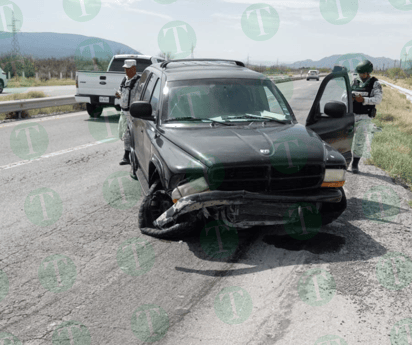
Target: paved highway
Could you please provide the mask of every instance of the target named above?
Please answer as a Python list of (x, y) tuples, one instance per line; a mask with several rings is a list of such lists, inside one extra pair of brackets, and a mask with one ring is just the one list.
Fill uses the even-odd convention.
[[(118, 115), (106, 116), (110, 110), (98, 121), (92, 121), (85, 112), (0, 124), (0, 182), (1, 235), (0, 246), (0, 330), (14, 334), (26, 345), (65, 344), (64, 339), (71, 338), (66, 344), (143, 344), (144, 340), (164, 344), (277, 344), (281, 345), (346, 344), (391, 344), (392, 340), (406, 339), (408, 328), (399, 322), (411, 316), (412, 248), (411, 244), (412, 214), (407, 202), (412, 195), (376, 167), (360, 165), (362, 175), (348, 174), (345, 189), (348, 199), (348, 208), (338, 220), (323, 228), (312, 240), (300, 241), (288, 236), (282, 226), (260, 227), (230, 235), (205, 239), (200, 230), (175, 241), (158, 240), (140, 234), (137, 215), (142, 195), (137, 182), (127, 178), (129, 167), (117, 165), (122, 155), (123, 143), (115, 139)], [(303, 124), (321, 82), (303, 80), (290, 83), (294, 93), (290, 101)]]

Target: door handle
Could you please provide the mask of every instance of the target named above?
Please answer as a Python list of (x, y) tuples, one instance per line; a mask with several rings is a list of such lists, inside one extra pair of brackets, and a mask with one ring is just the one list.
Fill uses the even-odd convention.
[(349, 134), (353, 132), (354, 132), (354, 126), (352, 126), (352, 127), (348, 129), (347, 133)]
[(106, 82), (100, 82), (101, 85), (106, 85)]

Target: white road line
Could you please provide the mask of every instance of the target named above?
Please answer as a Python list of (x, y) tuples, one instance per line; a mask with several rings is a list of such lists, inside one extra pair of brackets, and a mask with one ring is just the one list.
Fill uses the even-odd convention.
[(48, 116), (36, 118), (31, 118), (27, 120), (11, 122), (9, 123), (0, 124), (0, 128), (10, 127), (18, 125), (24, 123), (35, 122), (39, 122), (57, 119), (70, 117), (81, 116), (87, 114), (85, 111), (81, 111), (83, 112), (79, 112), (72, 114), (64, 114), (52, 116)]
[(25, 160), (9, 164), (4, 166), (0, 166), (0, 170), (4, 170), (20, 166), (44, 159), (71, 152), (94, 146), (108, 142), (115, 140), (117, 140), (117, 138), (110, 138), (104, 140), (87, 144), (82, 145), (67, 149), (47, 154), (41, 156), (41, 157), (31, 160)]

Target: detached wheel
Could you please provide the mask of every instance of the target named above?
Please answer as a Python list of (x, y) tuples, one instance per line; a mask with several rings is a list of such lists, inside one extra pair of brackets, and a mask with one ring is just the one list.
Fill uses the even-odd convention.
[(86, 105), (87, 114), (88, 113), (90, 117), (95, 118), (99, 118), (101, 115), (103, 111), (103, 108), (104, 107), (95, 105), (88, 103)]
[(4, 84), (2, 80), (0, 80), (0, 93), (2, 93), (4, 89)]
[(142, 233), (151, 236), (159, 238), (173, 238), (184, 233), (190, 229), (191, 223), (189, 222), (177, 222), (167, 228), (154, 228), (153, 222), (173, 205), (173, 202), (170, 197), (162, 188), (160, 180), (156, 180), (152, 185), (147, 196), (145, 196), (139, 210), (139, 227)]

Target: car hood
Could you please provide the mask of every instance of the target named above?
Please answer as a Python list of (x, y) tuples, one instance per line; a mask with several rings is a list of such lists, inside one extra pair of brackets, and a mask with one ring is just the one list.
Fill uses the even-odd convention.
[(262, 127), (256, 122), (252, 127), (237, 127), (220, 126), (201, 128), (165, 128), (164, 137), (209, 167), (220, 163), (225, 165), (238, 166), (263, 165), (268, 164), (289, 166), (311, 164), (325, 164), (326, 155), (334, 152), (338, 156), (342, 156), (336, 151), (326, 150), (323, 142), (316, 133), (300, 124), (281, 125), (274, 127)]

